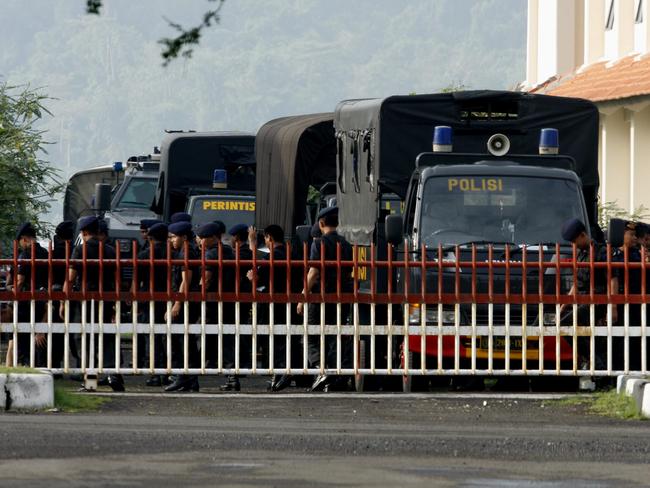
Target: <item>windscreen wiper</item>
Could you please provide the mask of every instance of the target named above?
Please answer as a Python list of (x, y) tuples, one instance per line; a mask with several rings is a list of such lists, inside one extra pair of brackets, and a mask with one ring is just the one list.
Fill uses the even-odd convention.
[(447, 252), (455, 250), (456, 247), (459, 247), (475, 245), (483, 245), (490, 246), (488, 245), (497, 246), (505, 246), (509, 247), (514, 245), (512, 242), (504, 241), (476, 240), (468, 241), (462, 243), (450, 245), (443, 247), (443, 252)]

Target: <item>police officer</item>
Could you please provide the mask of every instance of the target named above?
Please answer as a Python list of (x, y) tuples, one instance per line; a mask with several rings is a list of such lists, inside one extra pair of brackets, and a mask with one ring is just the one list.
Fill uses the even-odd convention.
[(143, 243), (142, 251), (143, 250), (147, 249), (149, 245), (148, 232), (150, 228), (154, 225), (163, 222), (157, 219), (140, 219), (140, 233)]
[[(199, 260), (200, 256), (195, 248), (190, 245), (193, 235), (191, 223), (185, 220), (181, 220), (169, 225), (168, 229), (175, 260), (184, 260), (187, 255), (187, 260)], [(200, 267), (192, 264), (187, 266), (183, 263), (173, 265), (172, 272), (172, 288), (173, 292), (185, 293), (199, 290), (200, 276)], [(182, 391), (199, 391), (198, 377), (194, 375), (186, 375), (182, 374), (175, 377), (173, 382), (165, 388), (165, 392)], [(184, 364), (184, 336), (180, 334), (172, 334), (172, 367), (181, 368)], [(188, 341), (189, 368), (200, 368), (200, 358), (195, 335), (189, 334)], [(171, 320), (175, 323), (184, 323), (184, 301), (175, 301), (170, 311), (165, 313), (165, 320), (169, 319), (167, 313), (171, 313)], [(199, 316), (200, 308), (197, 302), (189, 301), (189, 318), (188, 325), (196, 322)]]
[[(36, 263), (34, 271), (34, 279), (32, 283), (32, 273), (31, 260), (32, 256), (37, 260), (47, 260), (48, 252), (36, 240), (36, 231), (30, 222), (21, 225), (17, 232), (16, 237), (20, 251), (18, 258), (18, 266), (16, 272), (16, 291), (20, 292), (41, 291), (48, 289), (48, 267), (46, 263)], [(30, 352), (30, 333), (18, 333), (18, 354), (17, 363), (22, 364), (29, 364)], [(38, 333), (35, 340), (35, 360), (37, 366), (46, 366), (46, 334)], [(31, 308), (29, 300), (19, 300), (18, 305), (18, 322), (31, 322)], [(42, 322), (45, 312), (46, 301), (35, 301), (34, 322)], [(13, 351), (13, 344), (9, 344), (9, 350)], [(7, 287), (11, 289), (12, 285)]]
[[(98, 238), (99, 230), (99, 219), (95, 216), (87, 216), (79, 220), (79, 228), (83, 242), (74, 247), (71, 258), (78, 261), (82, 260), (85, 252), (86, 259), (95, 261), (85, 263), (85, 269), (86, 279), (83, 283), (84, 265), (81, 261), (71, 265), (68, 271), (68, 279), (64, 285), (64, 291), (69, 291), (67, 287), (72, 286), (75, 291), (97, 292), (100, 288), (100, 279), (103, 291), (115, 291), (115, 249), (110, 245), (103, 242)], [(115, 368), (115, 334), (103, 334), (103, 350), (104, 368)], [(114, 319), (113, 301), (103, 300), (103, 323), (111, 323)], [(122, 376), (118, 374), (110, 374), (108, 378), (108, 384), (115, 391), (124, 391), (124, 382)], [(100, 314), (99, 306), (95, 305), (95, 317), (90, 316), (92, 306), (88, 303), (86, 320), (99, 322)], [(60, 306), (60, 315), (63, 320), (65, 316), (65, 305), (63, 301)], [(103, 270), (96, 261), (103, 258)]]
[[(272, 256), (274, 261), (273, 278), (271, 282), (271, 265), (259, 265), (255, 271), (251, 268), (247, 273), (247, 277), (259, 292), (265, 293), (282, 294), (286, 293), (286, 264), (279, 264), (287, 259), (286, 250), (284, 242), (284, 231), (280, 226), (273, 224), (266, 227), (263, 232), (265, 244), (269, 250), (269, 254), (262, 259), (269, 262)], [(270, 303), (259, 308), (260, 323), (270, 323), (271, 311), (273, 309), (273, 318), (274, 324), (287, 324), (286, 303), (274, 304)], [(269, 339), (273, 341), (274, 357), (273, 355), (274, 368), (286, 368), (286, 341), (284, 337), (274, 336)], [(290, 386), (292, 379), (290, 375), (273, 375), (269, 389), (273, 391), (278, 391)], [(257, 230), (253, 227), (249, 227), (249, 246), (255, 246), (257, 239)]]
[[(642, 259), (640, 244), (645, 238), (645, 230), (641, 224), (631, 221), (626, 223), (624, 234), (623, 245), (614, 256), (612, 261), (624, 263), (627, 255), (627, 263), (640, 263)], [(625, 294), (625, 293), (637, 295), (641, 293), (642, 281), (642, 270), (638, 267), (631, 266), (627, 268), (627, 286), (625, 277), (626, 271), (622, 268), (616, 268), (612, 274), (618, 278), (618, 293)], [(639, 338), (629, 337), (630, 370), (639, 370), (641, 365), (641, 351)], [(613, 342), (614, 353), (612, 365), (614, 369), (624, 369), (624, 338), (614, 337)], [(641, 304), (629, 304), (628, 309), (628, 325), (634, 327), (641, 327)], [(618, 318), (618, 325), (624, 326), (624, 314), (625, 306), (621, 304), (616, 306)]]
[[(63, 221), (57, 225), (53, 239), (52, 253), (52, 257), (55, 262), (52, 269), (52, 290), (58, 292), (62, 291), (66, 276), (66, 268), (62, 263), (72, 251), (74, 235), (75, 223), (71, 221)], [(60, 366), (64, 359), (64, 334), (52, 334), (52, 364), (55, 368)], [(74, 338), (71, 334), (69, 340), (69, 344), (71, 355), (79, 361), (79, 357)], [(62, 321), (58, 313), (53, 313), (53, 321), (59, 323)], [(57, 312), (60, 306), (60, 302), (57, 301), (52, 304)]]
[[(201, 251), (205, 256), (206, 264), (205, 268), (202, 272), (202, 278), (205, 291), (209, 293), (234, 291), (234, 282), (235, 278), (234, 267), (225, 264), (220, 270), (218, 262), (221, 249), (221, 258), (225, 261), (231, 261), (235, 258), (232, 248), (228, 245), (221, 242), (224, 226), (221, 222), (206, 223), (198, 229), (196, 233), (200, 243)], [(206, 356), (209, 367), (216, 367), (218, 355), (218, 336), (210, 334), (206, 339)], [(223, 336), (224, 341), (223, 345), (224, 367), (229, 368), (234, 367), (234, 337), (231, 333)], [(224, 302), (222, 306), (222, 316), (224, 324), (235, 324), (235, 305), (231, 302)], [(208, 323), (217, 324), (219, 319), (218, 306), (216, 302), (209, 300), (206, 306), (206, 317)], [(238, 379), (232, 375), (222, 389), (234, 390), (238, 391), (240, 387)]]
[[(564, 223), (561, 232), (563, 239), (575, 244), (578, 250), (577, 262), (590, 262), (590, 248), (594, 247), (594, 262), (607, 262), (607, 246), (591, 239), (587, 233), (584, 223), (578, 219), (570, 219)], [(576, 280), (567, 294), (591, 294), (590, 267), (578, 267), (576, 275)], [(594, 268), (593, 287), (594, 294), (607, 294), (608, 284), (607, 269), (603, 267)], [(596, 369), (605, 369), (606, 342), (604, 336), (596, 339)], [(589, 347), (589, 337), (580, 337), (578, 343), (578, 352), (581, 357), (581, 369), (588, 369)], [(590, 325), (590, 306), (586, 304), (577, 306), (578, 325), (585, 326)], [(607, 305), (595, 305), (595, 316), (596, 326), (605, 325), (607, 310)], [(564, 304), (561, 308), (561, 323), (566, 324), (572, 324), (572, 308)], [(618, 290), (618, 278), (613, 276), (610, 285), (611, 291), (614, 295)], [(616, 307), (612, 307), (613, 322), (617, 321), (617, 314)]]
[[(142, 291), (166, 292), (168, 271), (166, 263), (154, 262), (153, 269), (150, 263), (151, 257), (155, 261), (163, 261), (167, 259), (168, 226), (160, 221), (147, 229), (146, 249), (142, 249), (138, 254), (137, 284), (134, 280), (133, 288)], [(149, 357), (154, 353), (154, 368), (165, 368), (165, 337), (161, 334), (154, 334), (154, 351), (149, 350)], [(165, 323), (166, 301), (154, 301), (154, 324), (160, 324)], [(147, 379), (146, 386), (160, 386), (168, 384), (167, 376), (155, 375)], [(149, 321), (150, 306), (148, 302), (142, 302), (140, 320), (145, 323)], [(147, 335), (141, 334), (138, 338), (138, 350), (144, 352), (149, 341)], [(141, 367), (146, 367), (148, 363), (143, 353), (139, 358)]]
[[(310, 260), (319, 261), (323, 252), (325, 261), (337, 260), (337, 249), (340, 245), (341, 260), (350, 262), (353, 258), (352, 246), (341, 236), (336, 232), (339, 224), (338, 215), (338, 207), (327, 207), (319, 212), (317, 217), (320, 230), (322, 235), (320, 240), (315, 240), (310, 251)], [(325, 293), (337, 293), (338, 271), (336, 267), (327, 266), (322, 275), (320, 267), (310, 267), (307, 276), (307, 292), (316, 291), (316, 285), (322, 280)], [(331, 335), (325, 335), (325, 368), (336, 367), (336, 337)], [(319, 375), (311, 386), (311, 391), (321, 391), (327, 389), (331, 386), (343, 386), (345, 379), (336, 379), (326, 375)], [(344, 267), (341, 271), (341, 293), (349, 293), (353, 291), (352, 268)], [(309, 341), (309, 358), (312, 367), (317, 368), (321, 367), (320, 347), (318, 341)], [(342, 337), (342, 367), (351, 367), (352, 344), (349, 337)], [(329, 302), (325, 307), (325, 323), (329, 325), (337, 324), (337, 305)], [(308, 320), (310, 324), (320, 324), (320, 304), (310, 304), (308, 311)], [(347, 323), (349, 314), (349, 305), (343, 304), (341, 308), (341, 324)], [(298, 306), (298, 314), (305, 313), (301, 302)]]

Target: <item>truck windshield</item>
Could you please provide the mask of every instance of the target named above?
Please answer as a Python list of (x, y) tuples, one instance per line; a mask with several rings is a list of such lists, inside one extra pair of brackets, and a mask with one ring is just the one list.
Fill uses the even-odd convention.
[(420, 228), (421, 242), (428, 247), (434, 247), (440, 244), (460, 244), (474, 241), (522, 244), (531, 245), (554, 242), (565, 242), (561, 236), (561, 226), (567, 219), (576, 218), (586, 221), (579, 186), (570, 180), (532, 177), (489, 176), (432, 177), (426, 181), (423, 195)]
[(140, 178), (137, 177), (126, 180), (126, 186), (123, 191), (115, 208), (128, 208), (149, 209), (154, 199), (157, 185), (157, 179), (153, 178)]
[(198, 199), (194, 200), (192, 207), (189, 212), (192, 216), (192, 223), (197, 226), (218, 220), (223, 222), (228, 229), (237, 224), (253, 225), (255, 217), (255, 201), (220, 197), (215, 198)]

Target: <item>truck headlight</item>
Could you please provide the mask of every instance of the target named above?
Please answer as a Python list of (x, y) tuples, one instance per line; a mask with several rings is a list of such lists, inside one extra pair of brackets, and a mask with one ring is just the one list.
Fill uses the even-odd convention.
[[(409, 323), (412, 325), (421, 325), (421, 306), (418, 304), (411, 304), (409, 307)], [(426, 321), (427, 325), (437, 325), (439, 322), (438, 305), (432, 305), (427, 307), (426, 314)], [(455, 312), (451, 310), (442, 310), (442, 323), (446, 325), (451, 324), (455, 324)]]

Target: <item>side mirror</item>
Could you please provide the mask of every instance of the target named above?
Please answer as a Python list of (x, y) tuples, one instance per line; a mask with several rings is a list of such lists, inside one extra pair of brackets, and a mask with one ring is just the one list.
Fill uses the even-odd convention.
[(296, 235), (300, 241), (302, 243), (309, 242), (311, 235), (311, 226), (307, 225), (301, 225), (296, 227)]
[(110, 210), (111, 206), (111, 185), (103, 183), (96, 183), (95, 186), (95, 210), (104, 212)]
[(403, 234), (403, 220), (401, 215), (394, 214), (386, 216), (385, 222), (385, 231), (386, 239), (389, 243), (397, 246), (402, 242)]
[(625, 228), (627, 224), (626, 220), (616, 218), (612, 218), (609, 223), (607, 231), (607, 241), (614, 247), (620, 247), (623, 245), (624, 239)]

